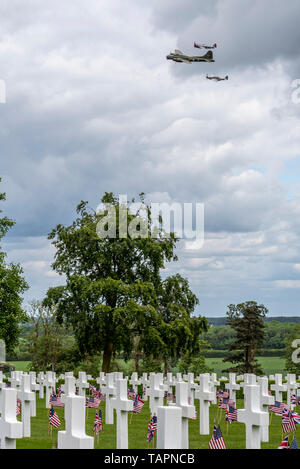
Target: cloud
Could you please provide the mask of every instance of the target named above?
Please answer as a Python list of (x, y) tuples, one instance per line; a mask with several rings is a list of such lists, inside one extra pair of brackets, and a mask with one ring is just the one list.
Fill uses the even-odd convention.
[[(143, 191), (155, 202), (205, 203), (205, 243), (201, 249), (194, 243), (181, 242), (178, 251), (180, 261), (167, 267), (166, 273), (180, 272), (189, 279), (200, 300), (200, 311), (222, 315), (227, 304), (253, 298), (268, 303), (273, 314), (298, 313), (299, 294), (297, 288), (282, 288), (278, 282), (299, 282), (299, 273), (300, 209), (298, 169), (300, 141), (300, 107), (292, 102), (292, 80), (300, 73), (298, 16), (300, 8), (298, 1), (290, 0), (288, 9), (276, 0), (178, 1), (151, 2), (130, 0), (92, 1), (88, 3), (67, 0), (63, 9), (57, 0), (44, 6), (35, 0), (25, 3), (13, 0), (0, 6), (2, 22), (0, 41), (1, 74), (7, 85), (7, 103), (0, 107), (1, 125), (2, 179), (1, 190), (7, 192), (7, 201), (3, 206), (4, 212), (18, 222), (4, 242), (9, 258), (22, 264), (31, 287), (26, 298), (42, 296), (49, 286), (63, 281), (50, 271), (54, 252), (46, 236), (57, 223), (70, 224), (74, 218), (76, 205), (83, 199), (96, 209), (105, 190), (128, 195), (128, 199)], [(177, 47), (193, 53), (193, 40), (218, 43), (215, 64), (171, 64), (164, 59), (170, 49)], [(230, 74), (228, 83), (212, 83), (205, 80), (206, 72)]]

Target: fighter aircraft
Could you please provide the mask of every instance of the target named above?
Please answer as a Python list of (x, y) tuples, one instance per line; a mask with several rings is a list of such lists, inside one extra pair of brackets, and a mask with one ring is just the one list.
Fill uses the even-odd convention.
[(167, 60), (172, 60), (175, 62), (183, 63), (202, 62), (215, 62), (213, 59), (213, 52), (209, 51), (203, 56), (188, 56), (184, 54), (180, 51), (179, 50), (175, 50), (173, 54), (172, 51), (167, 57), (166, 56)]
[(224, 81), (229, 79), (229, 77), (227, 76), (223, 78), (221, 78), (217, 76), (208, 76), (207, 74), (206, 78), (209, 80), (214, 80), (218, 82), (220, 81)]
[(211, 46), (207, 45), (201, 44), (194, 42), (194, 47), (197, 48), (201, 49), (202, 48), (209, 50), (209, 49), (213, 49), (217, 48), (217, 44), (216, 43)]

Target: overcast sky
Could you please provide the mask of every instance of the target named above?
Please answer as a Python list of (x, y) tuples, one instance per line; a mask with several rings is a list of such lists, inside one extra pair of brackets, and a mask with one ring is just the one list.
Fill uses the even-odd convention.
[[(143, 191), (154, 201), (201, 202), (205, 204), (205, 242), (202, 248), (182, 242), (178, 250), (179, 262), (168, 266), (167, 274), (178, 272), (188, 278), (200, 301), (199, 312), (210, 316), (225, 315), (228, 304), (254, 300), (267, 306), (271, 315), (300, 315), (300, 105), (292, 102), (292, 82), (300, 76), (300, 0), (289, 0), (287, 6), (278, 0), (73, 0), (42, 2), (35, 0), (2, 0), (0, 7), (1, 22), (0, 41), (0, 78), (7, 83), (7, 103), (0, 105), (1, 171), (2, 183), (0, 189), (8, 194), (3, 212), (17, 221), (3, 244), (9, 261), (20, 262), (30, 287), (25, 299), (42, 298), (48, 288), (63, 281), (51, 270), (54, 252), (46, 236), (58, 223), (68, 224), (75, 218), (75, 207), (83, 198), (96, 208), (105, 191), (134, 196)], [(202, 53), (192, 47), (194, 42), (218, 43), (213, 64), (176, 64), (166, 60), (166, 54), (177, 48), (189, 54)], [(217, 83), (205, 80), (206, 73), (229, 75), (229, 81)]]

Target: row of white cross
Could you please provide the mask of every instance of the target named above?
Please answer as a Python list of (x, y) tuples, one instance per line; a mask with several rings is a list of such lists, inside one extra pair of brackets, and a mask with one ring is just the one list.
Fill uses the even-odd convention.
[[(150, 377), (145, 372), (140, 379), (134, 372), (129, 380), (120, 373), (100, 373), (97, 382), (106, 397), (105, 425), (114, 425), (114, 408), (117, 416), (117, 449), (128, 449), (128, 412), (133, 411), (133, 401), (128, 399), (127, 382), (136, 393), (139, 385), (143, 386), (145, 399), (149, 399), (150, 415), (157, 415), (158, 420), (157, 431), (157, 449), (188, 449), (188, 419), (195, 417), (194, 399), (199, 399), (200, 417), (200, 435), (209, 435), (209, 413), (210, 403), (216, 403), (216, 391), (220, 383), (216, 374), (203, 374), (197, 377), (195, 382), (193, 373), (182, 376), (179, 372), (175, 377), (169, 372), (166, 377), (161, 373), (150, 373)], [(50, 396), (57, 383), (56, 375), (52, 372), (39, 373), (37, 379), (35, 373), (12, 372), (10, 380), (11, 387), (6, 389), (3, 379), (3, 375), (0, 371), (0, 448), (16, 448), (16, 438), (30, 437), (30, 418), (36, 416), (36, 391), (39, 391), (39, 397), (43, 398), (46, 389), (46, 408), (50, 407)], [(276, 401), (282, 402), (282, 393), (287, 391), (287, 402), (289, 403), (291, 394), (300, 394), (295, 374), (286, 375), (286, 384), (282, 380), (282, 375), (278, 374), (270, 377), (276, 383), (271, 385), (271, 391), (275, 391), (275, 399), (269, 394), (267, 377), (257, 378), (253, 373), (240, 376), (230, 373), (226, 384), (230, 399), (236, 402), (236, 391), (242, 388), (244, 392), (244, 409), (237, 409), (237, 420), (246, 425), (246, 449), (259, 449), (262, 442), (269, 442), (269, 418), (268, 407)], [(65, 412), (66, 430), (58, 432), (58, 449), (90, 449), (94, 447), (94, 439), (85, 434), (85, 391), (89, 386), (88, 381), (91, 377), (80, 371), (77, 381), (71, 372), (61, 376), (57, 379), (64, 379), (62, 400), (65, 404)], [(172, 394), (174, 386), (176, 390), (176, 402), (164, 407), (164, 392)], [(17, 421), (16, 414), (17, 398), (22, 402), (22, 422)], [(79, 395), (74, 394), (77, 385)]]

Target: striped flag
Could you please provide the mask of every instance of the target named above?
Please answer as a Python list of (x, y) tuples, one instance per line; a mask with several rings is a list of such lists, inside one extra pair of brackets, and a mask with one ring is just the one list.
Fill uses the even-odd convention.
[(17, 404), (16, 409), (16, 416), (20, 415), (21, 414), (21, 410), (19, 404)]
[(290, 398), (290, 404), (292, 405), (296, 405), (297, 403), (297, 396), (295, 395), (291, 395)]
[(227, 398), (220, 398), (219, 401), (219, 406), (217, 406), (221, 409), (227, 409), (229, 403), (229, 399)]
[(270, 406), (269, 410), (274, 413), (280, 415), (282, 415), (283, 411), (287, 409), (288, 407), (287, 405), (281, 402), (275, 401), (275, 404), (271, 406)]
[(282, 429), (284, 433), (288, 433), (292, 432), (296, 430), (296, 425), (294, 420), (292, 416), (290, 411), (284, 411), (282, 415)]
[(221, 431), (220, 426), (216, 426), (214, 423), (213, 433), (212, 437), (209, 443), (209, 448), (212, 449), (226, 449), (226, 447), (224, 439)]
[(291, 414), (293, 419), (296, 424), (300, 424), (300, 417), (298, 413), (297, 412), (293, 412), (292, 410)]
[(54, 407), (64, 407), (64, 403), (62, 402), (61, 401), (61, 397), (56, 395), (57, 394), (53, 394), (50, 396), (50, 400), (49, 403)]
[(95, 416), (93, 432), (94, 432), (96, 436), (103, 428), (102, 423), (102, 413), (100, 409), (98, 414), (98, 411), (97, 411)]
[(288, 435), (287, 438), (286, 436), (280, 445), (277, 449), (289, 449), (289, 442)]
[(229, 410), (226, 410), (225, 421), (227, 421), (231, 424), (233, 421), (237, 421), (237, 410), (233, 407), (229, 406)]
[(88, 397), (90, 398), (86, 398), (86, 408), (98, 408), (100, 404), (100, 400), (95, 398), (96, 397)]
[(144, 405), (144, 401), (142, 400), (138, 394), (137, 394), (134, 400), (133, 404), (133, 408), (132, 412), (135, 413), (140, 413)]
[(58, 428), (61, 424), (60, 420), (58, 416), (54, 410), (53, 406), (51, 406), (49, 414), (49, 424), (55, 428)]

